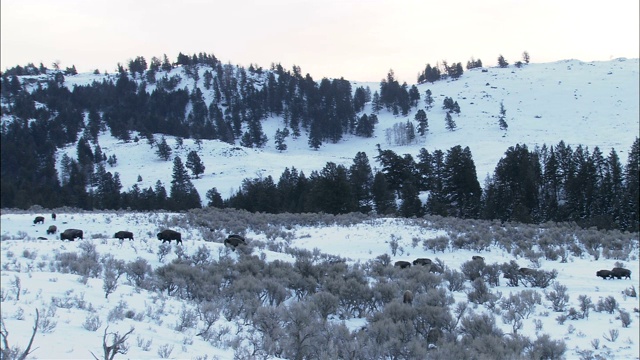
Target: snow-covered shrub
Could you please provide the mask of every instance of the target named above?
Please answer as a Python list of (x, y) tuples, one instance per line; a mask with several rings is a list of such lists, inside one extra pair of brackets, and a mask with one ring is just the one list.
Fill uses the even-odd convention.
[(606, 312), (610, 314), (613, 314), (616, 309), (618, 309), (618, 304), (614, 297), (613, 296), (609, 296), (605, 298), (604, 299), (600, 298), (596, 306), (596, 311), (599, 312)]
[(174, 345), (166, 344), (164, 344), (158, 348), (157, 353), (160, 358), (169, 358), (174, 348)]
[(462, 273), (455, 270), (449, 269), (447, 268), (442, 275), (444, 280), (448, 282), (447, 288), (452, 292), (464, 290), (465, 286), (466, 276)]
[(567, 287), (557, 282), (555, 282), (551, 291), (545, 291), (545, 296), (547, 300), (551, 302), (553, 311), (558, 312), (563, 312), (569, 300), (569, 295), (567, 292)]
[(629, 327), (629, 326), (631, 323), (632, 322), (630, 314), (626, 311), (622, 309), (619, 309), (619, 316), (615, 318), (618, 319), (621, 321), (623, 327), (625, 328)]
[(124, 268), (127, 280), (133, 285), (138, 288), (148, 289), (150, 285), (149, 280), (153, 275), (152, 269), (147, 260), (139, 257), (137, 259), (126, 264)]
[(185, 308), (187, 306), (183, 304), (180, 312), (178, 316), (178, 321), (174, 327), (174, 331), (175, 330), (182, 333), (185, 329), (189, 329), (195, 327), (197, 323), (198, 319), (196, 312), (193, 310)]
[(488, 287), (482, 278), (476, 278), (472, 283), (472, 289), (467, 292), (467, 297), (468, 301), (481, 305), (487, 303), (491, 303), (497, 301), (500, 297), (495, 294), (491, 293)]
[(102, 324), (102, 323), (98, 315), (94, 314), (89, 314), (85, 319), (85, 320), (82, 326), (85, 329), (89, 331), (96, 331)]
[(461, 272), (465, 275), (467, 279), (473, 282), (477, 279), (482, 277), (484, 270), (486, 265), (485, 265), (484, 261), (471, 260), (464, 262), (461, 266)]

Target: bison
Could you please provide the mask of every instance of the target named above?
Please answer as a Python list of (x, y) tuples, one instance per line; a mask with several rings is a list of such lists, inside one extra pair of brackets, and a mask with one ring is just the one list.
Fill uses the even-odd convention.
[(133, 240), (134, 240), (134, 237), (132, 232), (128, 231), (119, 231), (114, 234), (114, 238), (116, 238), (122, 240), (126, 239)]
[(77, 238), (83, 239), (83, 231), (78, 229), (67, 229), (59, 235), (61, 240), (65, 240), (74, 241), (76, 237)]
[(171, 240), (175, 240), (178, 244), (182, 244), (181, 235), (182, 234), (174, 230), (166, 229), (157, 234), (157, 236), (158, 240), (162, 240), (163, 244), (165, 242), (171, 242)]
[(413, 294), (410, 290), (406, 290), (403, 295), (403, 303), (411, 305), (413, 300)]
[(411, 267), (411, 263), (407, 261), (396, 261), (394, 264), (395, 267), (399, 267), (403, 269), (406, 268)]
[(37, 224), (39, 223), (44, 224), (44, 220), (45, 220), (43, 216), (38, 216), (33, 220), (33, 224)]
[(432, 260), (428, 258), (418, 258), (411, 263), (414, 265), (420, 265), (424, 266), (433, 264), (432, 263)]
[(54, 221), (56, 220), (56, 214), (54, 213), (52, 213), (51, 216)]
[(609, 270), (600, 270), (596, 272), (596, 276), (598, 277), (602, 277), (604, 279), (612, 278), (612, 272)]
[(611, 277), (617, 277), (615, 278), (620, 279), (623, 277), (627, 278), (625, 279), (630, 279), (631, 271), (627, 269), (618, 267), (616, 267), (611, 270)]
[(46, 231), (46, 232), (48, 235), (51, 234), (55, 234), (57, 231), (57, 227), (54, 225), (50, 225)]
[(472, 260), (477, 261), (483, 261), (485, 260), (484, 257), (475, 255), (476, 256), (472, 256)]
[(45, 237), (37, 237), (38, 240), (49, 240)]
[(232, 248), (235, 252), (235, 248), (241, 245), (246, 245), (246, 241), (245, 240), (242, 236), (234, 234), (233, 234), (226, 237), (228, 238), (224, 240), (224, 245), (227, 247)]

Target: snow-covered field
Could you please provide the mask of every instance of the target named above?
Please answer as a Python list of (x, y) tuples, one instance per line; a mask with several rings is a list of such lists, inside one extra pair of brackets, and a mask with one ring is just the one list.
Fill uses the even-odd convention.
[[(135, 288), (122, 276), (115, 291), (105, 298), (103, 275), (86, 277), (58, 272), (53, 265), (56, 255), (67, 252), (81, 253), (88, 243), (93, 244), (100, 258), (110, 255), (127, 263), (140, 258), (146, 259), (153, 269), (175, 260), (178, 245), (172, 244), (172, 250), (162, 262), (157, 255), (160, 243), (154, 235), (166, 224), (185, 224), (185, 214), (108, 212), (58, 213), (55, 221), (44, 211), (13, 212), (4, 210), (0, 218), (1, 232), (1, 258), (2, 318), (8, 331), (9, 344), (24, 349), (31, 334), (36, 308), (57, 325), (48, 331), (40, 330), (35, 337), (33, 357), (41, 359), (91, 359), (91, 352), (102, 355), (102, 336), (108, 324), (110, 332), (124, 333), (134, 326), (134, 331), (128, 341), (129, 352), (116, 358), (156, 358), (167, 355), (171, 358), (209, 358), (232, 359), (235, 351), (232, 342), (235, 331), (225, 332), (224, 328), (237, 329), (239, 325), (221, 318), (213, 325), (221, 337), (215, 345), (195, 335), (200, 325), (180, 331), (175, 330), (181, 312), (196, 307), (193, 303)], [(585, 252), (580, 256), (569, 255), (566, 263), (541, 259), (537, 265), (522, 257), (517, 258), (503, 249), (494, 247), (479, 253), (451, 248), (435, 254), (422, 248), (423, 241), (450, 234), (448, 230), (437, 226), (427, 226), (401, 219), (370, 219), (347, 226), (335, 224), (312, 226), (291, 225), (280, 230), (287, 233), (289, 246), (344, 257), (349, 265), (362, 264), (383, 254), (389, 254), (392, 260), (411, 260), (421, 257), (438, 258), (451, 269), (457, 269), (474, 255), (483, 255), (487, 264), (517, 261), (520, 266), (558, 271), (557, 282), (567, 287), (570, 298), (566, 308), (579, 308), (578, 297), (585, 294), (595, 303), (612, 295), (622, 309), (631, 315), (630, 327), (623, 327), (617, 310), (613, 314), (591, 310), (588, 319), (568, 320), (561, 325), (556, 319), (561, 313), (554, 312), (544, 294), (552, 289), (508, 287), (502, 278), (500, 286), (490, 288), (493, 293), (501, 292), (502, 297), (526, 289), (534, 289), (542, 295), (542, 303), (524, 323), (518, 333), (535, 339), (537, 335), (548, 334), (552, 339), (565, 341), (567, 348), (565, 355), (568, 359), (580, 358), (579, 351), (590, 350), (607, 358), (625, 359), (638, 358), (640, 347), (640, 323), (638, 298), (626, 296), (623, 292), (632, 288), (640, 289), (637, 234), (630, 237), (635, 244), (628, 260), (620, 261), (632, 272), (631, 279), (602, 280), (594, 275), (597, 270), (614, 268), (616, 261), (601, 257), (597, 260)], [(209, 249), (213, 261), (225, 257), (237, 258), (237, 253), (230, 252), (219, 242), (204, 241), (201, 231), (196, 227), (186, 226), (173, 228), (182, 232), (184, 254), (192, 255), (203, 246)], [(84, 230), (84, 240), (60, 242), (58, 235), (46, 235), (46, 229), (53, 223), (60, 229), (75, 228)], [(275, 260), (294, 261), (292, 255), (267, 248), (255, 248), (253, 253), (271, 261)], [(246, 237), (250, 242), (261, 241), (267, 244), (285, 240), (278, 238), (269, 238), (264, 232), (247, 229)], [(354, 331), (366, 324), (366, 319), (341, 319), (330, 317), (335, 322), (343, 322)], [(117, 230), (133, 230), (135, 241), (112, 239)], [(108, 319), (118, 306), (132, 312), (123, 319)], [(496, 323), (506, 334), (511, 333), (511, 325), (503, 323), (497, 313)], [(468, 301), (465, 291), (453, 291), (456, 302)], [(98, 318), (100, 324), (95, 331), (86, 330), (87, 324)], [(45, 215), (45, 224), (32, 224), (35, 215)], [(396, 256), (392, 255), (390, 243), (393, 239), (399, 244)], [(617, 339), (609, 342), (610, 330), (619, 331)], [(484, 305), (473, 310), (491, 313)]]

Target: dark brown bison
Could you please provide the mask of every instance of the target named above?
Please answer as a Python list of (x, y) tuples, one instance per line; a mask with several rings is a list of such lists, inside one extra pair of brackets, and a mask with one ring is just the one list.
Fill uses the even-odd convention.
[(76, 237), (77, 238), (83, 239), (83, 232), (82, 230), (74, 229), (67, 229), (59, 235), (61, 240), (65, 240), (74, 241)]
[(114, 238), (116, 238), (122, 240), (126, 239), (133, 240), (134, 240), (134, 237), (132, 232), (126, 231), (119, 231), (114, 234)]
[(52, 213), (51, 216), (54, 221), (56, 220), (56, 214), (54, 213)]
[(166, 229), (157, 234), (157, 236), (158, 240), (162, 240), (163, 244), (165, 242), (171, 242), (171, 240), (175, 240), (178, 244), (182, 244), (181, 235), (182, 234), (174, 230)]
[(623, 277), (627, 279), (630, 279), (631, 271), (627, 269), (618, 267), (616, 267), (611, 270), (611, 277), (617, 277), (615, 278), (620, 279)]
[(45, 237), (37, 237), (38, 240), (49, 240)]
[(602, 277), (604, 279), (612, 278), (612, 274), (610, 270), (600, 270), (596, 272), (596, 276), (598, 277)]
[(534, 269), (526, 268), (522, 267), (519, 269), (519, 273), (522, 275), (534, 275), (536, 274), (536, 270)]
[(480, 256), (475, 255), (477, 256), (472, 256), (472, 260), (477, 261), (483, 261), (485, 260), (484, 257)]
[(37, 224), (39, 223), (43, 224), (45, 219), (44, 218), (43, 216), (38, 216), (33, 220), (33, 224)]
[(232, 234), (227, 237), (228, 238), (224, 240), (224, 245), (234, 250), (235, 252), (235, 248), (241, 245), (246, 245), (246, 240), (241, 236), (236, 234)]
[(57, 227), (54, 225), (50, 225), (47, 230), (46, 233), (49, 234), (55, 234), (57, 231)]
[(411, 267), (411, 263), (407, 261), (396, 261), (394, 264), (395, 267), (399, 267), (403, 269), (406, 268)]
[(415, 266), (416, 265), (420, 265), (424, 266), (433, 264), (432, 263), (432, 260), (428, 258), (417, 258), (411, 263)]
[(403, 303), (411, 305), (413, 300), (413, 294), (410, 290), (406, 290), (403, 295)]

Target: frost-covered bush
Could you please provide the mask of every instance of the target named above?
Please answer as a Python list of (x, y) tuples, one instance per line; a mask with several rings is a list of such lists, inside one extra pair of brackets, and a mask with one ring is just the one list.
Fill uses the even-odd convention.
[(149, 280), (153, 275), (152, 269), (147, 260), (139, 257), (137, 259), (126, 264), (124, 268), (127, 280), (133, 285), (140, 288), (147, 289), (150, 287)]
[(599, 312), (606, 312), (610, 314), (613, 314), (616, 309), (618, 309), (618, 304), (614, 297), (612, 296), (607, 296), (606, 298), (602, 299), (602, 298), (598, 300), (598, 302), (596, 306), (596, 311)]
[(551, 291), (545, 291), (545, 296), (547, 300), (551, 302), (553, 311), (558, 312), (563, 312), (569, 300), (569, 295), (567, 292), (567, 287), (557, 282), (555, 282)]
[(85, 329), (89, 331), (95, 331), (100, 328), (102, 324), (101, 320), (97, 314), (89, 314), (85, 319), (85, 320), (82, 326)]
[(462, 273), (455, 270), (449, 269), (447, 268), (442, 275), (443, 279), (448, 282), (447, 287), (452, 292), (464, 290), (465, 286), (466, 276)]

